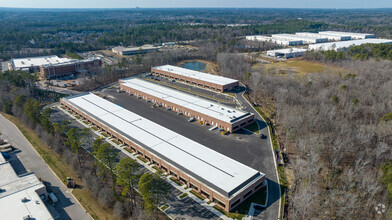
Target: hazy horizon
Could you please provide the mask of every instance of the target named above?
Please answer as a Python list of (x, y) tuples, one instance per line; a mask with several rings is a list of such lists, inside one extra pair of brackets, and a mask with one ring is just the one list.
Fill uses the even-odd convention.
[(299, 0), (295, 1), (289, 0), (283, 0), (274, 2), (258, 0), (225, 0), (201, 0), (197, 1), (181, 0), (164, 1), (156, 0), (138, 0), (134, 1), (124, 0), (113, 0), (109, 2), (105, 0), (86, 0), (82, 1), (76, 0), (69, 0), (65, 2), (58, 0), (37, 0), (33, 1), (29, 0), (8, 0), (0, 3), (1, 8), (52, 9), (130, 9), (138, 7), (143, 8), (196, 8), (253, 8), (300, 9), (385, 9), (392, 8), (392, 1), (382, 0), (376, 0), (372, 1), (364, 0), (359, 1), (353, 0), (344, 0), (346, 1), (336, 0), (325, 1), (317, 0)]

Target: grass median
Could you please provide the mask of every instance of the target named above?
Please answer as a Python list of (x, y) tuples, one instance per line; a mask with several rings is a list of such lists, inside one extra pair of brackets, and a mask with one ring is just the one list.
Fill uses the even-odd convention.
[[(31, 144), (39, 154), (54, 172), (58, 177), (61, 180), (65, 183), (67, 177), (69, 176), (75, 179), (78, 184), (82, 184), (82, 182), (77, 176), (76, 172), (70, 168), (60, 155), (53, 151), (36, 135), (34, 131), (21, 122), (18, 118), (4, 113), (1, 114), (17, 126), (17, 127)], [(75, 197), (83, 206), (89, 213), (94, 219), (115, 219), (115, 217), (111, 215), (112, 211), (99, 205), (100, 204), (96, 202), (97, 200), (85, 186), (80, 188), (76, 188), (71, 192)]]

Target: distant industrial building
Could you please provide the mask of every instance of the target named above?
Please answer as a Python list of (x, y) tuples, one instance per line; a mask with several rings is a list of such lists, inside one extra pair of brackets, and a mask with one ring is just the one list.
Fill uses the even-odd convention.
[(27, 58), (12, 59), (9, 63), (9, 69), (15, 71), (26, 71), (31, 73), (40, 71), (40, 66), (44, 65), (59, 64), (71, 61), (70, 59), (66, 58), (59, 58), (58, 56), (52, 55), (50, 56), (33, 57)]
[(183, 82), (191, 84), (205, 88), (214, 90), (222, 92), (228, 91), (233, 89), (239, 87), (239, 81), (225, 77), (201, 72), (179, 67), (170, 65), (163, 65), (165, 66), (151, 67), (151, 74), (159, 75), (164, 77), (171, 78)]
[(322, 35), (327, 35), (344, 36), (350, 36), (352, 40), (363, 39), (375, 38), (375, 36), (374, 34), (364, 33), (356, 33), (348, 32), (330, 31), (322, 31), (318, 33)]
[(43, 202), (48, 196), (45, 185), (39, 181), (39, 179), (32, 173), (21, 176), (17, 176), (10, 163), (5, 160), (2, 154), (0, 154), (0, 172), (1, 176), (0, 181), (0, 219), (27, 219), (52, 220), (54, 219)]
[(131, 55), (144, 54), (152, 52), (156, 52), (158, 51), (160, 47), (159, 46), (149, 45), (144, 45), (140, 47), (121, 47), (123, 46), (112, 48), (112, 52), (117, 54), (120, 55)]
[(296, 35), (309, 37), (320, 38), (326, 38), (330, 41), (342, 41), (351, 40), (351, 36), (349, 35), (339, 35), (323, 34), (314, 33), (306, 32), (297, 32)]
[(349, 41), (333, 42), (309, 45), (309, 50), (320, 51), (326, 51), (331, 50), (340, 51), (344, 51), (348, 50), (349, 47), (354, 46), (358, 46), (364, 44), (392, 44), (392, 40), (384, 39), (373, 39), (369, 38), (371, 39), (353, 40)]
[(234, 160), (196, 142), (123, 108), (100, 97), (90, 93), (60, 99), (60, 103), (68, 109), (90, 123), (97, 128), (142, 157), (177, 180), (185, 184), (203, 197), (208, 199), (213, 202), (226, 211), (230, 211), (265, 185), (265, 175), (258, 171)]
[(71, 60), (67, 62), (60, 63), (54, 64), (49, 64), (41, 65), (40, 68), (40, 75), (42, 79), (48, 79), (71, 76), (82, 73), (96, 73), (102, 66), (102, 62), (100, 58), (89, 58), (91, 59), (77, 60)]
[(295, 40), (299, 40), (303, 42), (303, 44), (310, 44), (327, 42), (328, 40), (328, 38), (324, 37), (317, 37), (305, 36), (290, 34), (274, 34), (270, 36), (273, 38), (280, 39)]
[(254, 115), (248, 112), (244, 112), (240, 110), (201, 98), (160, 85), (136, 78), (131, 78), (127, 79), (119, 80), (121, 90), (139, 97), (145, 100), (151, 101), (153, 103), (164, 107), (173, 111), (178, 112), (186, 116), (202, 122), (207, 123), (214, 127), (231, 132), (234, 132), (254, 122)]
[(296, 48), (287, 48), (285, 49), (271, 50), (267, 51), (267, 55), (269, 56), (285, 58), (287, 59), (291, 58), (300, 57), (304, 55), (307, 50), (308, 49)]
[(246, 36), (246, 40), (253, 41), (259, 41), (268, 42), (283, 46), (293, 46), (302, 45), (304, 41), (296, 39), (295, 40), (291, 39), (289, 39), (275, 38), (262, 35), (253, 35), (251, 36)]

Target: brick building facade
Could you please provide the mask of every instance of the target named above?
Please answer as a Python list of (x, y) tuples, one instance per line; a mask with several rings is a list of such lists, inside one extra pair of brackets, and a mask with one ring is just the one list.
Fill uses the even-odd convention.
[(69, 62), (62, 63), (56, 64), (50, 64), (44, 65), (40, 67), (40, 77), (43, 79), (48, 79), (69, 76), (80, 73), (93, 73), (98, 70), (102, 67), (102, 63), (101, 59), (95, 58), (91, 59), (81, 60), (73, 60)]
[(239, 81), (220, 76), (205, 73), (178, 67), (166, 65), (167, 66), (155, 67), (150, 68), (152, 74), (161, 76), (182, 82), (204, 88), (214, 90), (214, 91), (225, 92), (239, 87)]
[(150, 151), (142, 144), (132, 139), (132, 137), (126, 137), (110, 127), (80, 110), (80, 109), (67, 102), (67, 99), (61, 99), (60, 102), (66, 109), (77, 115), (98, 129), (125, 146), (130, 150), (136, 153), (141, 157), (153, 164), (158, 168), (167, 173), (173, 176), (176, 180), (185, 184), (189, 187), (193, 189), (193, 191), (215, 203), (220, 207), (226, 211), (230, 211), (257, 191), (265, 186), (265, 175), (261, 175), (242, 186), (241, 190), (236, 191), (235, 193), (229, 196), (225, 196), (215, 190), (207, 184), (193, 177), (190, 173), (185, 171)]
[[(119, 80), (120, 88), (121, 90), (139, 97), (144, 100), (149, 101), (153, 103), (176, 112), (178, 112), (188, 117), (193, 117), (195, 120), (203, 122), (229, 132), (234, 132), (253, 123), (254, 121), (254, 115), (248, 112), (244, 112), (238, 117), (232, 119), (224, 118), (229, 120), (223, 120), (224, 117), (215, 117), (188, 107), (189, 105), (184, 106), (174, 103), (162, 98), (157, 97), (147, 93), (145, 88), (144, 91), (130, 86), (131, 84), (124, 80)], [(225, 111), (221, 110), (221, 108), (216, 108), (224, 114), (231, 114), (226, 111), (232, 112), (236, 111), (237, 113), (241, 111), (221, 105), (220, 106), (225, 108)], [(161, 86), (156, 89), (160, 90), (165, 89)], [(178, 94), (178, 91), (173, 91), (173, 94)], [(191, 95), (183, 94), (189, 97)], [(217, 106), (219, 105), (214, 103), (213, 105)], [(151, 83), (146, 82), (147, 85)], [(159, 86), (158, 84), (154, 86)], [(176, 100), (175, 99), (170, 100)]]

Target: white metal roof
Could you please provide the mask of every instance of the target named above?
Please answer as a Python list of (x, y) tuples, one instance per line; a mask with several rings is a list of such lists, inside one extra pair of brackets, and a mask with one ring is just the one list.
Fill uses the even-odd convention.
[(234, 123), (238, 119), (242, 118), (245, 116), (250, 115), (249, 113), (238, 110), (237, 109), (214, 102), (195, 96), (185, 93), (160, 85), (136, 78), (131, 78), (122, 81), (124, 81), (123, 85), (137, 90), (146, 93), (150, 95), (184, 107), (200, 113), (217, 119), (229, 123)]
[(201, 80), (212, 83), (224, 86), (233, 83), (240, 82), (237, 80), (221, 76), (209, 74), (210, 73), (205, 73), (188, 69), (180, 67), (169, 65), (165, 65), (163, 66), (153, 67), (153, 68), (173, 73), (179, 75), (192, 78), (194, 79)]
[(268, 50), (267, 53), (278, 53), (287, 54), (291, 53), (306, 52), (307, 50), (308, 49), (298, 48), (293, 47), (293, 48), (278, 49), (276, 50)]
[(320, 33), (303, 32), (297, 32), (296, 35), (303, 36), (307, 36), (321, 38), (326, 38), (330, 40), (342, 40), (342, 38), (345, 39), (351, 39), (351, 36), (349, 35), (342, 35), (336, 36), (338, 35), (333, 35), (325, 33), (324, 34)]
[(329, 40), (325, 37), (317, 37), (305, 36), (290, 34), (275, 34), (271, 36), (274, 38), (284, 38), (296, 40), (311, 41), (322, 40), (327, 40), (325, 41)]
[(28, 58), (12, 59), (11, 61), (15, 69), (24, 68), (34, 67), (38, 67), (42, 65), (51, 64), (57, 64), (71, 61), (70, 59), (66, 58), (60, 58), (57, 56), (53, 55), (51, 56), (34, 57)]
[[(36, 191), (45, 187), (38, 179), (33, 173), (28, 174), (21, 177), (18, 177), (10, 164), (4, 160), (3, 156), (0, 153), (0, 188), (3, 190), (0, 194), (0, 219), (23, 219), (23, 217), (30, 215), (31, 218), (37, 219), (48, 220), (52, 220), (53, 218), (43, 202), (39, 196)], [(27, 200), (23, 202), (21, 200), (25, 197)]]
[(376, 36), (374, 34), (366, 33), (358, 33), (348, 32), (332, 31), (320, 31), (319, 34), (325, 34), (341, 36), (347, 36), (347, 35), (352, 37), (355, 38), (359, 38), (372, 37)]
[(257, 178), (264, 175), (256, 170), (234, 160), (202, 145), (168, 129), (121, 107), (91, 93), (72, 97), (64, 98), (67, 102), (119, 133), (120, 133), (126, 138), (139, 144), (144, 147), (152, 153), (208, 186), (228, 198), (240, 190), (247, 184)]
[(158, 49), (160, 48), (159, 46), (149, 45), (142, 45), (144, 46), (136, 47), (125, 47), (121, 46), (112, 48), (112, 50), (124, 52), (125, 51), (138, 51), (139, 49), (146, 50)]
[(292, 43), (297, 42), (301, 42), (302, 44), (302, 40), (294, 39), (288, 39), (276, 37), (271, 37), (263, 35), (252, 35), (250, 36), (246, 36), (247, 41), (248, 40), (261, 41), (271, 41), (275, 43), (280, 42)]
[(74, 59), (59, 63), (45, 64), (41, 66), (47, 67), (58, 66), (60, 66), (74, 64), (78, 64), (91, 62), (97, 60), (97, 61), (102, 59), (98, 57), (89, 57), (91, 58), (80, 60)]
[(391, 44), (392, 42), (392, 40), (386, 39), (380, 39), (371, 38), (367, 39), (353, 40), (347, 41), (333, 42), (325, 43), (321, 43), (317, 44), (309, 45), (309, 49), (312, 50), (312, 49), (315, 50), (339, 50), (350, 47), (351, 46), (356, 46), (364, 44), (379, 44), (384, 43)]

